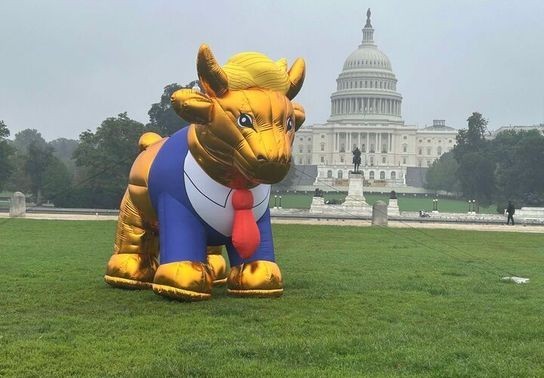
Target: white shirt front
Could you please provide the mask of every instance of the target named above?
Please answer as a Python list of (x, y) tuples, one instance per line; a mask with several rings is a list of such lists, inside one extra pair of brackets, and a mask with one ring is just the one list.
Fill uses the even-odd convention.
[[(211, 178), (207, 174), (199, 165), (189, 151), (186, 156), (184, 163), (184, 182), (189, 200), (197, 213), (207, 224), (217, 231), (226, 236), (232, 236), (232, 227), (234, 212), (231, 199), (234, 189), (221, 185)], [(252, 192), (254, 201), (253, 212), (255, 220), (259, 220), (264, 214), (268, 208), (271, 186), (266, 184), (261, 184), (250, 190)]]

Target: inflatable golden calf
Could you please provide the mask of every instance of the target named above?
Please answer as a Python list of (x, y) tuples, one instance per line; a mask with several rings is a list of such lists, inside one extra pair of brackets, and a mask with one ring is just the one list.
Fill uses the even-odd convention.
[[(277, 297), (284, 293), (281, 271), (275, 261), (269, 209), (270, 185), (282, 180), (290, 169), (291, 150), (296, 131), (305, 120), (304, 109), (291, 101), (301, 89), (305, 73), (305, 62), (298, 58), (289, 70), (285, 59), (275, 62), (260, 53), (248, 52), (235, 55), (221, 68), (207, 45), (202, 45), (198, 51), (197, 68), (202, 92), (186, 89), (176, 91), (171, 99), (175, 112), (192, 124), (165, 139), (154, 133), (145, 133), (139, 140), (140, 152), (130, 171), (128, 187), (121, 204), (113, 257), (108, 262), (105, 281), (112, 286), (135, 289), (151, 289), (157, 294), (181, 300), (202, 300), (210, 298), (212, 285), (226, 283), (228, 294), (235, 296)], [(226, 263), (221, 253), (222, 244), (226, 246), (231, 269), (227, 276)]]

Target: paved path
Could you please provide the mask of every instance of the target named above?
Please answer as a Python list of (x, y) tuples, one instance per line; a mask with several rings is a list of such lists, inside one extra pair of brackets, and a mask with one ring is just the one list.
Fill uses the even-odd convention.
[[(27, 213), (24, 219), (31, 219), (54, 220), (102, 220), (100, 221), (108, 220), (112, 220), (117, 221), (117, 215), (101, 215), (79, 214), (72, 214), (50, 213)], [(0, 218), (9, 218), (9, 214), (5, 213), (0, 213)]]
[[(403, 221), (389, 221), (388, 226), (394, 228), (408, 228), (431, 229), (451, 229), (462, 230), (483, 231), (506, 232), (544, 233), (544, 226), (530, 225), (518, 225), (512, 226), (493, 224), (450, 223), (425, 222)], [(355, 226), (360, 226), (367, 227), (371, 226), (371, 220), (329, 220), (307, 219), (300, 219), (272, 218), (272, 223), (277, 224), (296, 224), (319, 225)]]
[[(389, 227), (396, 228), (442, 229), (470, 230), (477, 231), (512, 232), (539, 233), (544, 233), (544, 226), (532, 225), (518, 225), (512, 226), (493, 224), (450, 223), (423, 222), (407, 221), (389, 221)], [(349, 219), (343, 220), (339, 219), (329, 220), (321, 220), (313, 218), (304, 219), (272, 218), (272, 223), (277, 224), (294, 224), (317, 225), (359, 226), (366, 227), (371, 226), (371, 220), (353, 220)], [(81, 220), (116, 221), (118, 216), (106, 215), (92, 215), (70, 214), (50, 214), (28, 213), (24, 219), (63, 220)], [(0, 218), (8, 218), (8, 213), (0, 213)]]

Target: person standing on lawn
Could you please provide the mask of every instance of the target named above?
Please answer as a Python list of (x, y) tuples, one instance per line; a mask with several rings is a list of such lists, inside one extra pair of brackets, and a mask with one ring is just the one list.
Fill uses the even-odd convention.
[(515, 212), (515, 208), (512, 202), (510, 201), (509, 200), (508, 205), (506, 211), (508, 215), (507, 222), (507, 226), (510, 222), (511, 220), (512, 224), (513, 226), (514, 224), (514, 220), (513, 216)]

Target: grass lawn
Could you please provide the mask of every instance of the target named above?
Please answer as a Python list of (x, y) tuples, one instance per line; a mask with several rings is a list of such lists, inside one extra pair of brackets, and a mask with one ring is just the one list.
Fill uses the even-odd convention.
[[(544, 235), (535, 234), (285, 225), (274, 225), (278, 260), (285, 279), (285, 295), (278, 299), (239, 299), (226, 297), (224, 288), (215, 288), (213, 300), (200, 303), (181, 303), (162, 298), (149, 291), (126, 291), (108, 287), (101, 279), (112, 248), (115, 224), (111, 222), (0, 220), (0, 376), (119, 376), (142, 377), (182, 376), (299, 376), (471, 376), (544, 376)], [(524, 285), (501, 283), (498, 278), (507, 272), (531, 278), (531, 283)]]
[[(408, 194), (405, 196), (398, 194), (398, 203), (401, 211), (415, 211), (424, 210), (431, 211), (433, 207), (432, 201), (433, 197), (414, 197)], [(282, 207), (287, 208), (297, 208), (301, 209), (310, 208), (312, 198), (312, 194), (296, 193), (289, 193), (287, 194), (281, 194), (282, 198)], [(462, 200), (448, 199), (439, 199), (439, 209), (441, 212), (464, 213), (468, 212), (468, 203)], [(376, 201), (381, 200), (388, 203), (389, 199), (388, 195), (365, 193), (365, 197), (369, 205), (373, 205)], [(346, 197), (346, 193), (326, 193), (324, 196), (325, 199), (335, 199), (343, 201)], [(480, 206), (480, 213), (489, 214), (496, 214), (496, 206), (493, 205), (488, 207)], [(270, 206), (273, 207), (276, 200), (279, 206), (279, 200), (274, 198), (274, 192), (270, 199)]]

